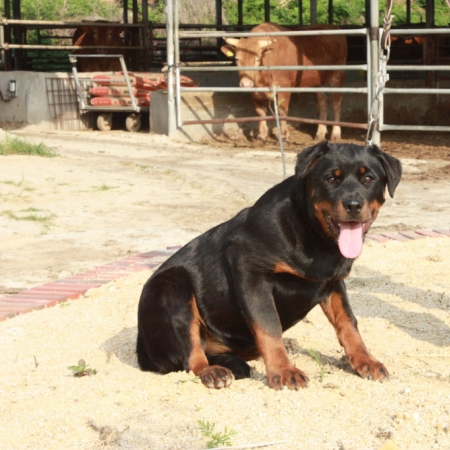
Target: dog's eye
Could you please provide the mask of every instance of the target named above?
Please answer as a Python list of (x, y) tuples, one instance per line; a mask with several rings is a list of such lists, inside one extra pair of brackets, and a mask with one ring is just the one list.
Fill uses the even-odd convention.
[(337, 181), (336, 177), (329, 177), (328, 179), (327, 177), (327, 182), (331, 184), (337, 183), (335, 182)]
[(366, 184), (368, 184), (372, 182), (373, 181), (373, 177), (372, 177), (368, 175), (364, 177), (363, 182)]

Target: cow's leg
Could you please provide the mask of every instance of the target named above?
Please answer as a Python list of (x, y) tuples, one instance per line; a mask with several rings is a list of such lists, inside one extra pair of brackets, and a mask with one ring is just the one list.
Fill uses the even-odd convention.
[[(332, 103), (335, 123), (340, 121), (342, 98), (342, 93), (332, 92)], [(344, 83), (345, 72), (339, 71), (334, 74), (330, 84), (333, 87), (342, 87)], [(334, 142), (341, 140), (341, 127), (334, 125), (332, 129), (330, 140)], [(345, 64), (345, 62), (342, 63)]]
[[(327, 111), (328, 107), (326, 94), (322, 92), (315, 93), (316, 99), (318, 105), (319, 113), (319, 120), (326, 121), (327, 119)], [(315, 138), (317, 140), (324, 140), (327, 133), (327, 126), (324, 124), (319, 124)]]
[[(268, 129), (266, 120), (259, 121), (257, 140), (256, 139), (257, 144), (264, 144), (267, 138), (268, 134)], [(268, 104), (267, 100), (260, 100), (254, 99), (254, 103), (256, 112), (258, 116), (263, 117), (267, 117), (267, 108)]]
[[(289, 108), (291, 93), (285, 92), (278, 93), (277, 102), (279, 116), (287, 116)], [(285, 120), (281, 120), (280, 123), (281, 132), (281, 136), (284, 141), (288, 142), (289, 136), (287, 127), (287, 123)]]
[[(332, 93), (332, 100), (334, 116), (334, 121), (339, 123), (340, 119), (341, 108), (342, 98), (342, 93)], [(330, 139), (333, 142), (339, 141), (341, 138), (341, 127), (336, 125), (332, 126), (332, 131)]]

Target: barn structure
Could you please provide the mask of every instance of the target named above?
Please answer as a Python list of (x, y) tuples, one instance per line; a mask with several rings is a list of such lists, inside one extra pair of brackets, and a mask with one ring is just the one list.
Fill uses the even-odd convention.
[[(123, 2), (123, 16), (119, 23), (105, 23), (100, 21), (62, 22), (22, 19), (20, 0), (4, 0), (4, 16), (1, 21), (0, 34), (1, 65), (0, 80), (1, 99), (0, 121), (14, 120), (44, 125), (47, 121), (53, 128), (76, 127), (73, 123), (92, 116), (92, 112), (80, 113), (70, 71), (69, 52), (80, 50), (71, 39), (72, 31), (80, 27), (110, 27), (123, 30), (123, 46), (101, 46), (91, 51), (123, 52), (129, 70), (166, 77), (164, 88), (152, 93), (150, 112), (151, 131), (198, 140), (201, 134), (249, 132), (254, 124), (248, 116), (255, 116), (248, 94), (260, 88), (238, 89), (237, 66), (220, 52), (223, 37), (245, 37), (249, 35), (250, 25), (245, 25), (244, 10), (246, 0), (237, 0), (237, 22), (232, 24), (224, 23), (222, 0), (214, 0), (216, 16), (214, 25), (179, 23), (180, 0), (166, 0), (166, 22), (154, 23), (148, 19), (148, 0)], [(385, 130), (450, 131), (450, 24), (437, 26), (436, 21), (436, 4), (448, 0), (426, 0), (425, 16), (419, 24), (411, 21), (411, 0), (404, 0), (405, 24), (390, 29), (392, 40), (388, 59), (379, 46), (382, 29), (380, 25), (380, 4), (378, 0), (365, 0), (364, 23), (359, 26), (343, 26), (337, 33), (346, 35), (349, 46), (349, 56), (345, 68), (347, 75), (344, 91), (344, 126), (365, 129), (381, 80), (376, 76), (385, 64), (380, 56), (385, 58), (390, 80), (382, 91), (383, 107), (374, 112), (378, 118), (374, 141), (379, 140), (379, 132)], [(314, 122), (314, 106), (310, 96), (313, 91), (333, 92), (332, 88), (291, 88), (302, 100), (288, 113), (291, 121)], [(317, 23), (317, 8), (322, 0), (298, 1), (298, 26)], [(323, 0), (327, 5), (327, 23), (335, 23), (333, 0)], [(264, 0), (264, 21), (271, 21), (271, 0)], [(195, 85), (183, 85), (183, 75), (195, 81)], [(287, 34), (297, 35), (313, 33), (296, 29)], [(47, 105), (48, 122), (43, 116), (43, 102)], [(29, 43), (31, 32), (36, 39)], [(85, 126), (90, 127), (93, 123), (86, 120)], [(306, 16), (304, 3), (309, 6)]]

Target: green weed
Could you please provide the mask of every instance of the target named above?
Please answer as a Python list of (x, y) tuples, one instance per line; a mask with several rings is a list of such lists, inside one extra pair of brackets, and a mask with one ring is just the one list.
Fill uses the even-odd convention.
[(221, 432), (214, 432), (215, 427), (215, 423), (206, 422), (199, 420), (198, 422), (202, 435), (210, 439), (207, 443), (207, 448), (213, 448), (219, 446), (226, 446), (230, 447), (232, 444), (230, 438), (238, 434), (234, 430), (226, 428)]
[(40, 208), (28, 207), (30, 208), (19, 210), (18, 212), (14, 212), (10, 210), (3, 211), (1, 214), (13, 220), (23, 221), (27, 221), (36, 222), (42, 224), (46, 230), (50, 227), (51, 220), (56, 216), (46, 211), (39, 209)]
[(93, 189), (99, 191), (106, 191), (111, 189), (115, 189), (114, 188), (105, 184), (104, 184), (100, 186), (92, 186)]
[(5, 140), (2, 142), (0, 142), (0, 155), (26, 155), (33, 156), (50, 157), (54, 157), (58, 156), (57, 153), (45, 145), (44, 143), (34, 144), (22, 139), (16, 137), (12, 137), (7, 135)]
[(97, 369), (90, 369), (86, 363), (83, 359), (78, 360), (78, 365), (74, 366), (70, 366), (66, 368), (72, 371), (73, 371), (73, 375), (76, 377), (80, 377), (94, 375), (97, 373)]
[(448, 301), (447, 304), (444, 304), (445, 294), (447, 293), (443, 292), (439, 295), (438, 301), (442, 309), (449, 308), (450, 304)]
[(26, 191), (32, 191), (35, 189), (28, 186), (23, 173), (22, 172), (21, 179), (21, 180), (17, 182), (16, 181), (8, 180), (4, 180), (0, 181), (3, 184), (14, 186), (20, 188), (19, 198), (20, 197), (22, 197), (23, 192)]
[(308, 354), (315, 360), (318, 365), (320, 369), (320, 382), (322, 382), (324, 378), (325, 374), (325, 372), (322, 361), (321, 361), (319, 356), (316, 351), (312, 350), (314, 349), (310, 349), (306, 351), (308, 352)]

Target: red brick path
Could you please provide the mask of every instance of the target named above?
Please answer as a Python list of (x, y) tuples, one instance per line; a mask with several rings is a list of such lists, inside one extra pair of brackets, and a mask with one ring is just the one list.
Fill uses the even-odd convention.
[[(170, 247), (165, 250), (148, 252), (125, 258), (115, 262), (95, 267), (94, 269), (79, 274), (25, 290), (15, 294), (0, 298), (0, 322), (18, 315), (41, 309), (81, 297), (90, 289), (120, 278), (128, 276), (132, 273), (157, 267), (181, 247)], [(450, 237), (450, 229), (437, 229), (433, 230), (424, 230), (393, 232), (387, 232), (379, 234), (367, 234), (366, 239), (382, 243), (390, 240), (405, 241), (418, 239), (442, 237)]]

